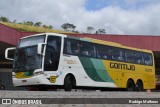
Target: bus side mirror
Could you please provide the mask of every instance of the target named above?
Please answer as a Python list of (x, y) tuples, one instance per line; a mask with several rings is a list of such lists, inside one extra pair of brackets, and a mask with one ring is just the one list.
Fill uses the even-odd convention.
[(43, 55), (43, 49), (45, 44), (46, 46), (46, 43), (39, 43), (38, 45), (37, 52), (38, 54)]
[(9, 60), (13, 60), (13, 59), (8, 57), (8, 52), (12, 50), (15, 50), (17, 48), (13, 47), (11, 48), (7, 48), (5, 51), (5, 58)]

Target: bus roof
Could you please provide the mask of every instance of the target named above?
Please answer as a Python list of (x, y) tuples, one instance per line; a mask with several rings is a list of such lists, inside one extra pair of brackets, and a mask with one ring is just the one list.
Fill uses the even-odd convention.
[(148, 53), (152, 53), (152, 51), (150, 50), (142, 49), (136, 48), (125, 46), (121, 44), (113, 42), (105, 41), (97, 39), (87, 37), (81, 38), (70, 36), (66, 36), (73, 39), (81, 39), (82, 41), (86, 41), (95, 43), (105, 45), (109, 45), (110, 46), (122, 48), (131, 50), (140, 51), (147, 52)]
[(121, 46), (121, 44), (113, 42), (105, 41), (97, 39), (86, 37), (83, 38), (89, 40), (90, 40), (95, 43), (102, 44), (110, 45), (117, 46)]
[(97, 39), (90, 38), (88, 37), (83, 37), (86, 39), (90, 40), (95, 43), (107, 45), (116, 47), (123, 48), (127, 49), (140, 51), (152, 53), (152, 51), (150, 50), (142, 49), (130, 47), (122, 45), (118, 43), (106, 41), (101, 40)]
[(43, 35), (52, 35), (56, 36), (67, 37), (67, 35), (55, 33), (38, 33), (40, 34), (36, 34), (27, 36), (20, 38), (22, 39), (30, 37), (38, 36)]
[(125, 46), (121, 44), (113, 42), (105, 41), (97, 39), (86, 37), (83, 38), (77, 37), (72, 36), (63, 34), (53, 33), (38, 33), (40, 34), (29, 35), (31, 36), (27, 36), (20, 38), (22, 39), (35, 36), (46, 35), (52, 35), (57, 36), (66, 37), (79, 40), (91, 42), (99, 44), (112, 46), (126, 49), (134, 50), (146, 52), (151, 53), (153, 52), (150, 50), (136, 48)]

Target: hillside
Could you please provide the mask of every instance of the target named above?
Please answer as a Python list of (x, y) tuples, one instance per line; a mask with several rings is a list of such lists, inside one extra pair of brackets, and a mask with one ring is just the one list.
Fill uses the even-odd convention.
[(67, 32), (60, 30), (50, 29), (42, 27), (38, 27), (29, 25), (20, 24), (14, 23), (4, 22), (0, 22), (0, 23), (15, 29), (20, 31), (27, 32), (44, 32), (57, 33), (74, 33), (72, 32)]

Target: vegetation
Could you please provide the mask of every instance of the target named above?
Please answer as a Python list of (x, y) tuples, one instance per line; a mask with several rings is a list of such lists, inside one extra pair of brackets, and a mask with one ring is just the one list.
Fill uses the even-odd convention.
[[(52, 28), (55, 28), (51, 25), (45, 25), (41, 23), (43, 22), (35, 22), (35, 23), (31, 21), (24, 21), (21, 23), (22, 22), (18, 23), (17, 24), (17, 20), (12, 21), (12, 22), (6, 17), (2, 17), (4, 16), (0, 17), (0, 23), (10, 27), (16, 29), (20, 31), (29, 32), (46, 32), (61, 33), (79, 33), (79, 31), (75, 30), (76, 26), (72, 24), (68, 23), (65, 23), (61, 25), (61, 28), (65, 30), (64, 31), (60, 30), (56, 30)], [(105, 29), (101, 28), (103, 29), (98, 29), (95, 33), (94, 30), (95, 30), (94, 27), (90, 26), (88, 26), (87, 29), (87, 33), (92, 34), (90, 33), (94, 34), (92, 33), (100, 34), (104, 34), (106, 33)]]
[(59, 33), (70, 33), (72, 32), (67, 32), (60, 30), (56, 30), (43, 27), (39, 27), (28, 25), (20, 24), (5, 22), (0, 22), (0, 23), (15, 29), (20, 31), (29, 32), (46, 32)]
[(5, 22), (9, 22), (9, 19), (6, 17), (2, 17), (4, 16), (0, 17), (0, 21)]
[(76, 27), (75, 25), (69, 23), (65, 23), (60, 26), (65, 30), (63, 31), (70, 31), (74, 32), (74, 31)]
[(98, 29), (96, 32), (96, 34), (105, 34), (106, 33), (105, 29), (101, 28), (103, 29)]
[(94, 32), (94, 28), (92, 26), (88, 26), (87, 29), (87, 33), (89, 33), (90, 34), (93, 30)]

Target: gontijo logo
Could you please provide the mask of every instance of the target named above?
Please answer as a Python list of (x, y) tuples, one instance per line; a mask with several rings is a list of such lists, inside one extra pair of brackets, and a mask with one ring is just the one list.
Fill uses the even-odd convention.
[(128, 70), (135, 71), (135, 66), (133, 65), (128, 64), (124, 64), (118, 63), (110, 62), (110, 68), (120, 69), (124, 70)]

